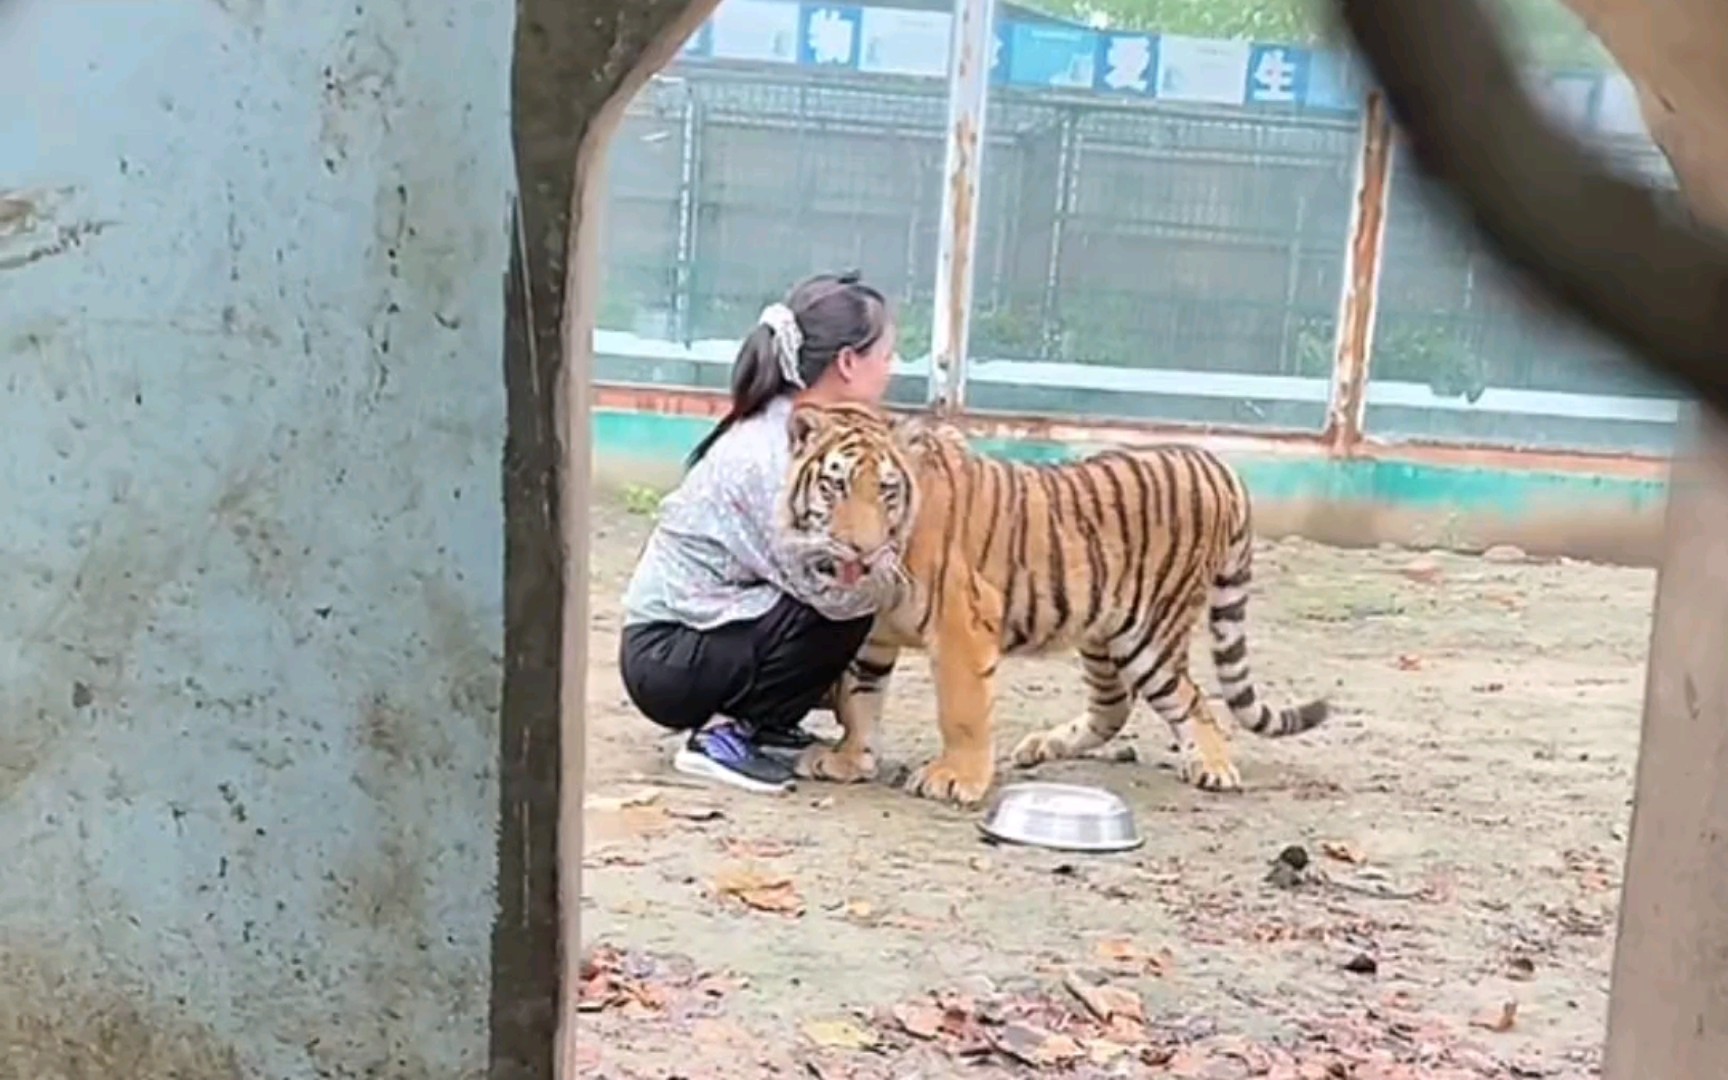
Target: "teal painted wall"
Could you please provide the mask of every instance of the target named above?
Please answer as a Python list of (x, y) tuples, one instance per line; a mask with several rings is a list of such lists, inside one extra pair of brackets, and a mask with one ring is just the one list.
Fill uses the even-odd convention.
[[(1661, 481), (1586, 474), (1435, 465), (1408, 461), (1231, 455), (1257, 501), (1362, 504), (1410, 511), (1492, 515), (1514, 519), (1534, 511), (1592, 510), (1610, 514), (1646, 514), (1660, 512), (1667, 486)], [(675, 467), (713, 423), (707, 418), (599, 409), (594, 415), (593, 437), (597, 457), (606, 463), (641, 467), (658, 472)], [(1039, 441), (991, 438), (977, 440), (974, 445), (982, 452), (1015, 460), (1042, 462), (1061, 461), (1089, 452), (1093, 447)]]

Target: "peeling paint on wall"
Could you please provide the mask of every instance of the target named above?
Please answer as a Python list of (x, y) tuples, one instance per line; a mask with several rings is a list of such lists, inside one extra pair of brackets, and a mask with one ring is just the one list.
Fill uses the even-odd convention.
[(64, 206), (72, 193), (68, 190), (56, 191), (0, 191), (0, 271), (16, 269), (44, 259), (67, 253), (108, 228), (113, 222), (93, 220), (56, 221), (56, 212)]

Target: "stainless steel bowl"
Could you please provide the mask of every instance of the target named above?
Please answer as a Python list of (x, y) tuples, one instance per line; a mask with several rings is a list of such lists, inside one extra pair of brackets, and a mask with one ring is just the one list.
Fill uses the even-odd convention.
[(1143, 843), (1127, 803), (1110, 791), (1099, 788), (1059, 783), (1029, 782), (1004, 787), (979, 824), (980, 831), (997, 841), (1079, 852), (1114, 852), (1135, 849)]

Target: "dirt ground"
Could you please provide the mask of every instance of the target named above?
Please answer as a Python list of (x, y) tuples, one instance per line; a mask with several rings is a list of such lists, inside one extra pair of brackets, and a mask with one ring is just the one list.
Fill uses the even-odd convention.
[[(1341, 551), (1292, 540), (1262, 546), (1250, 616), (1250, 658), (1263, 691), (1275, 700), (1328, 692), (1338, 712), (1316, 733), (1280, 742), (1235, 737), (1245, 792), (1214, 796), (1183, 787), (1172, 772), (1166, 729), (1142, 706), (1123, 735), (1139, 760), (1084, 760), (1003, 774), (1104, 784), (1131, 802), (1147, 843), (1129, 855), (1083, 856), (984, 844), (972, 814), (914, 799), (885, 784), (849, 787), (809, 783), (782, 799), (695, 786), (669, 772), (670, 743), (628, 705), (616, 671), (618, 600), (649, 522), (640, 499), (616, 498), (598, 513), (594, 552), (583, 930), (591, 959), (578, 1026), (586, 1077), (659, 1078), (1040, 1076), (1357, 1077), (1595, 1076), (1635, 755), (1653, 575), (1645, 570), (1393, 551)], [(1005, 661), (997, 751), (1002, 758), (1023, 733), (1075, 715), (1084, 698), (1076, 659)], [(934, 699), (922, 657), (904, 659), (884, 715), (889, 761), (914, 765), (935, 750)], [(1267, 880), (1281, 851), (1297, 844), (1312, 858), (1305, 872)]]

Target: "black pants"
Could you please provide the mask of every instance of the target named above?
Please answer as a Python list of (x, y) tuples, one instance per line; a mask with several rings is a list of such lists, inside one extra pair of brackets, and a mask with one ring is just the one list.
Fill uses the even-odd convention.
[(703, 632), (670, 621), (627, 626), (620, 642), (620, 670), (626, 691), (639, 710), (656, 723), (671, 730), (694, 730), (718, 713), (765, 730), (791, 730), (822, 700), (866, 640), (873, 620), (869, 617), (842, 622), (831, 621), (803, 603), (785, 595), (769, 612), (756, 620), (728, 623)]

